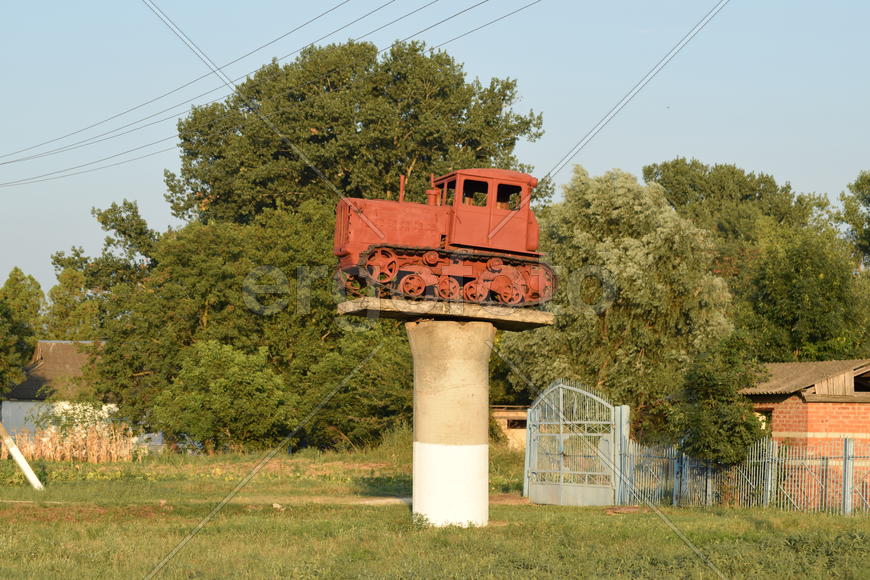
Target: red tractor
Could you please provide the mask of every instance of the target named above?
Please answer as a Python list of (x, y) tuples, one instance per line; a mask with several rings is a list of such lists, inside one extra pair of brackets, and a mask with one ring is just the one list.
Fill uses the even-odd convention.
[(537, 184), (537, 179), (524, 173), (497, 169), (465, 169), (432, 179), (425, 204), (404, 201), (404, 178), (400, 183), (399, 201), (343, 198), (337, 208), (333, 253), (339, 258), (339, 279), (346, 293), (353, 296), (361, 296), (367, 287), (373, 287), (377, 296), (421, 300), (463, 301), (473, 303), (492, 303), (513, 307), (537, 305), (549, 300), (554, 293), (555, 275), (537, 252), (539, 232), (537, 221), (529, 206), (531, 191)]

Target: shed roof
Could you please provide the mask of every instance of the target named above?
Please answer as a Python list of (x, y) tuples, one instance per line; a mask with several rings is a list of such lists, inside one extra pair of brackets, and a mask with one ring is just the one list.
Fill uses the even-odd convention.
[(94, 343), (91, 341), (38, 341), (31, 362), (24, 369), (26, 377), (24, 381), (13, 386), (5, 398), (12, 400), (43, 400), (53, 393), (72, 398), (81, 388), (76, 378), (82, 376), (82, 369), (89, 356), (82, 347)]
[(870, 373), (870, 359), (854, 359), (850, 360), (840, 360), (805, 362), (769, 363), (765, 365), (771, 375), (767, 380), (753, 387), (741, 390), (741, 394), (755, 395), (790, 394), (797, 392), (830, 378), (847, 372), (854, 373), (863, 369)]

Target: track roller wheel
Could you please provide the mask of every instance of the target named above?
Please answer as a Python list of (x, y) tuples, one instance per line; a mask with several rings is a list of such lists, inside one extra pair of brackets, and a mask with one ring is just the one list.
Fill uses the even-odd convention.
[(399, 290), (406, 296), (413, 298), (420, 298), (425, 292), (426, 288), (426, 284), (422, 276), (415, 274), (409, 274), (401, 279), (399, 283)]
[(438, 281), (437, 288), (437, 294), (440, 299), (447, 300), (458, 300), (460, 297), (460, 285), (456, 279), (448, 276), (441, 276)]
[(486, 286), (480, 282), (475, 280), (467, 282), (463, 288), (463, 296), (466, 301), (473, 303), (479, 303), (484, 301), (488, 294), (488, 290)]
[(512, 306), (520, 303), (523, 299), (523, 288), (518, 284), (512, 283), (505, 286), (495, 293), (495, 297), (498, 302)]

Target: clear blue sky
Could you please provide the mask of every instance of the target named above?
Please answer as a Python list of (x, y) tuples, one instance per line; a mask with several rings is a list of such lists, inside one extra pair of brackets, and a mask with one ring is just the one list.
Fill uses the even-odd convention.
[[(870, 169), (866, 27), (870, 6), (862, 2), (733, 1), (574, 159), (595, 174), (617, 167), (638, 175), (644, 164), (685, 156), (766, 172), (800, 191), (826, 193), (834, 199), (862, 169)], [(5, 90), (0, 91), (0, 155), (72, 132), (157, 96), (208, 71), (141, 1), (81, 2), (19, 2), (6, 5), (0, 27), (0, 44)], [(528, 9), (445, 47), (473, 78), (510, 77), (518, 80), (521, 99), (518, 108), (544, 113), (545, 138), (519, 146), (519, 158), (535, 166), (540, 176), (552, 167), (716, 2), (681, 1), (567, 2), (544, 0)], [(173, 222), (163, 197), (162, 170), (178, 168), (177, 152), (171, 151), (110, 169), (42, 183), (0, 188), (0, 279), (16, 264), (37, 277), (46, 291), (55, 281), (49, 254), (79, 244), (92, 254), (100, 251), (103, 235), (89, 211), (126, 198), (136, 200), (151, 226), (163, 230)], [(313, 2), (168, 2), (157, 3), (217, 64), (223, 64), (284, 33), (339, 1)], [(0, 166), (1, 183), (80, 165), (173, 135), (176, 121), (168, 120), (128, 135), (57, 155)], [(383, 0), (353, 0), (326, 17), (226, 69), (233, 79), (276, 57), (286, 55), (381, 4)], [(418, 37), (434, 45), (526, 4), (529, 0), (492, 0)], [(37, 153), (115, 128), (220, 86), (213, 75), (182, 91), (91, 130), (27, 153)], [(441, 0), (429, 8), (368, 38), (383, 47), (476, 2), (472, 0)], [(364, 34), (430, 0), (400, 0), (322, 42), (338, 42)], [(172, 140), (112, 159), (118, 161), (173, 145)], [(189, 104), (153, 118), (189, 111)], [(571, 171), (557, 174), (557, 183), (565, 183)]]

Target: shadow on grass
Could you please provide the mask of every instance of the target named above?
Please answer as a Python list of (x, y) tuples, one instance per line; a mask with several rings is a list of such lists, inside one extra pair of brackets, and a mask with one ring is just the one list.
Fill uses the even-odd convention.
[(352, 484), (355, 492), (361, 495), (372, 496), (386, 496), (405, 497), (410, 495), (412, 491), (412, 483), (411, 476), (407, 474), (398, 474), (396, 475), (372, 476), (358, 477), (353, 479)]
[(491, 478), (490, 485), (490, 491), (495, 493), (510, 494), (518, 494), (522, 492), (523, 488), (523, 480), (515, 481), (517, 480), (501, 481), (493, 481)]
[[(355, 493), (365, 496), (372, 496), (409, 497), (412, 492), (412, 479), (410, 474), (400, 474), (398, 475), (368, 476), (354, 478), (351, 485)], [(490, 492), (504, 494), (521, 494), (523, 487), (523, 481), (507, 480), (494, 480), (490, 479)]]

